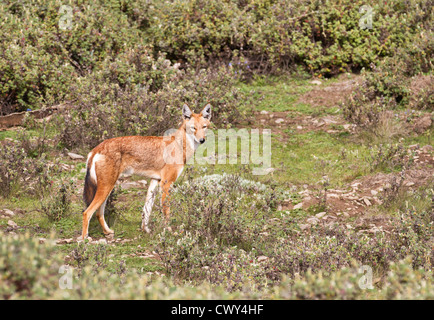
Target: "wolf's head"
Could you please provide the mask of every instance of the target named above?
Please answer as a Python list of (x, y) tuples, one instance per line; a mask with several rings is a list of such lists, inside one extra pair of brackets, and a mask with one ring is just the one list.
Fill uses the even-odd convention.
[(185, 121), (185, 127), (187, 135), (194, 137), (194, 141), (201, 144), (205, 142), (206, 136), (206, 132), (210, 124), (211, 114), (211, 105), (207, 104), (199, 114), (193, 113), (189, 107), (185, 103), (183, 106), (183, 117)]

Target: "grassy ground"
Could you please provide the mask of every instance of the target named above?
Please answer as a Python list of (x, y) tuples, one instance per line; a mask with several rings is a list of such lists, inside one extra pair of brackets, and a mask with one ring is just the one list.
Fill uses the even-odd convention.
[[(405, 203), (409, 206), (428, 207), (429, 199), (413, 196), (432, 188), (433, 160), (431, 151), (421, 153), (428, 160), (416, 166), (426, 176), (417, 180), (412, 188), (401, 189), (402, 196), (397, 198), (393, 206), (385, 207), (371, 198), (370, 205), (361, 204), (353, 199), (337, 198), (327, 198), (326, 194), (347, 192), (354, 189), (353, 184), (358, 182), (362, 184), (353, 194), (357, 199), (368, 196), (372, 197), (371, 190), (377, 190), (377, 186), (369, 179), (379, 174), (392, 174), (400, 171), (400, 165), (373, 166), (375, 146), (400, 143), (405, 148), (415, 144), (422, 146), (432, 144), (432, 129), (420, 134), (398, 135), (377, 140), (359, 135), (343, 118), (340, 104), (357, 83), (358, 76), (346, 75), (338, 79), (322, 80), (320, 84), (312, 84), (312, 79), (294, 78), (261, 78), (240, 86), (241, 90), (251, 97), (253, 102), (253, 113), (238, 124), (236, 128), (266, 128), (272, 130), (272, 172), (264, 176), (252, 176), (250, 165), (219, 165), (189, 166), (184, 175), (176, 184), (181, 186), (185, 181), (209, 174), (242, 172), (244, 177), (270, 185), (276, 185), (287, 191), (287, 199), (280, 200), (279, 204), (267, 215), (268, 220), (286, 214), (299, 218), (298, 224), (302, 225), (309, 217), (324, 211), (339, 223), (356, 225), (368, 217), (392, 214)], [(159, 240), (157, 236), (163, 227), (159, 205), (155, 206), (150, 222), (155, 232), (144, 234), (139, 230), (146, 189), (138, 184), (128, 189), (118, 188), (112, 214), (108, 218), (111, 228), (115, 230), (115, 241), (108, 248), (107, 270), (115, 271), (121, 263), (141, 274), (151, 272), (166, 272), (163, 263), (152, 252)], [(81, 231), (81, 213), (84, 208), (81, 198), (84, 178), (84, 160), (71, 160), (67, 155), (54, 150), (48, 156), (49, 161), (58, 161), (60, 166), (66, 165), (66, 169), (58, 176), (58, 180), (72, 181), (74, 185), (71, 207), (72, 214), (53, 222), (41, 212), (40, 201), (32, 196), (18, 192), (7, 198), (0, 198), (0, 209), (10, 209), (16, 214), (12, 219), (19, 227), (10, 229), (6, 218), (0, 219), (0, 230), (15, 233), (28, 233), (37, 238), (47, 238), (53, 231), (59, 239), (77, 238)], [(57, 245), (57, 250), (68, 260), (77, 245), (73, 240), (69, 243)], [(94, 217), (88, 232), (93, 239), (103, 239), (102, 230)], [(0, 132), (0, 140), (17, 139), (18, 134), (16, 129)], [(33, 136), (43, 135), (41, 131), (28, 131)], [(56, 136), (56, 129), (48, 132), (48, 138)], [(144, 178), (133, 176), (127, 181), (138, 181)], [(175, 215), (172, 222), (176, 227), (180, 219)], [(380, 218), (376, 227), (386, 227)], [(303, 201), (303, 208), (293, 208)], [(305, 191), (310, 195), (306, 201), (306, 194), (299, 194)]]

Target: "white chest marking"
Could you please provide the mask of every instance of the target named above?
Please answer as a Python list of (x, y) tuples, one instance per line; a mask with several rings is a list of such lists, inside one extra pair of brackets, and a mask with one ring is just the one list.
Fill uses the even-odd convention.
[(195, 151), (200, 144), (197, 140), (195, 136), (192, 134), (186, 134), (187, 138), (187, 142), (189, 143), (191, 149)]

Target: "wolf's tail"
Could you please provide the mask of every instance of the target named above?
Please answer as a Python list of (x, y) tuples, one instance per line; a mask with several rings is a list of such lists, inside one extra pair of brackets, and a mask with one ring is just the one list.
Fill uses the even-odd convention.
[(86, 172), (84, 188), (83, 193), (83, 198), (86, 205), (88, 207), (94, 199), (97, 187), (97, 185), (95, 181), (91, 178), (90, 172), (90, 168), (88, 167)]

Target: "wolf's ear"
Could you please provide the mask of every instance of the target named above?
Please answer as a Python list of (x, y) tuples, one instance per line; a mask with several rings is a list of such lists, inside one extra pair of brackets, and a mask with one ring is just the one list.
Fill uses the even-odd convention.
[(201, 112), (202, 117), (205, 119), (210, 120), (211, 118), (211, 105), (209, 104), (207, 104)]
[(192, 114), (192, 113), (191, 109), (186, 105), (188, 104), (184, 104), (183, 107), (183, 111), (182, 109), (183, 114), (183, 118), (186, 119), (190, 119)]

